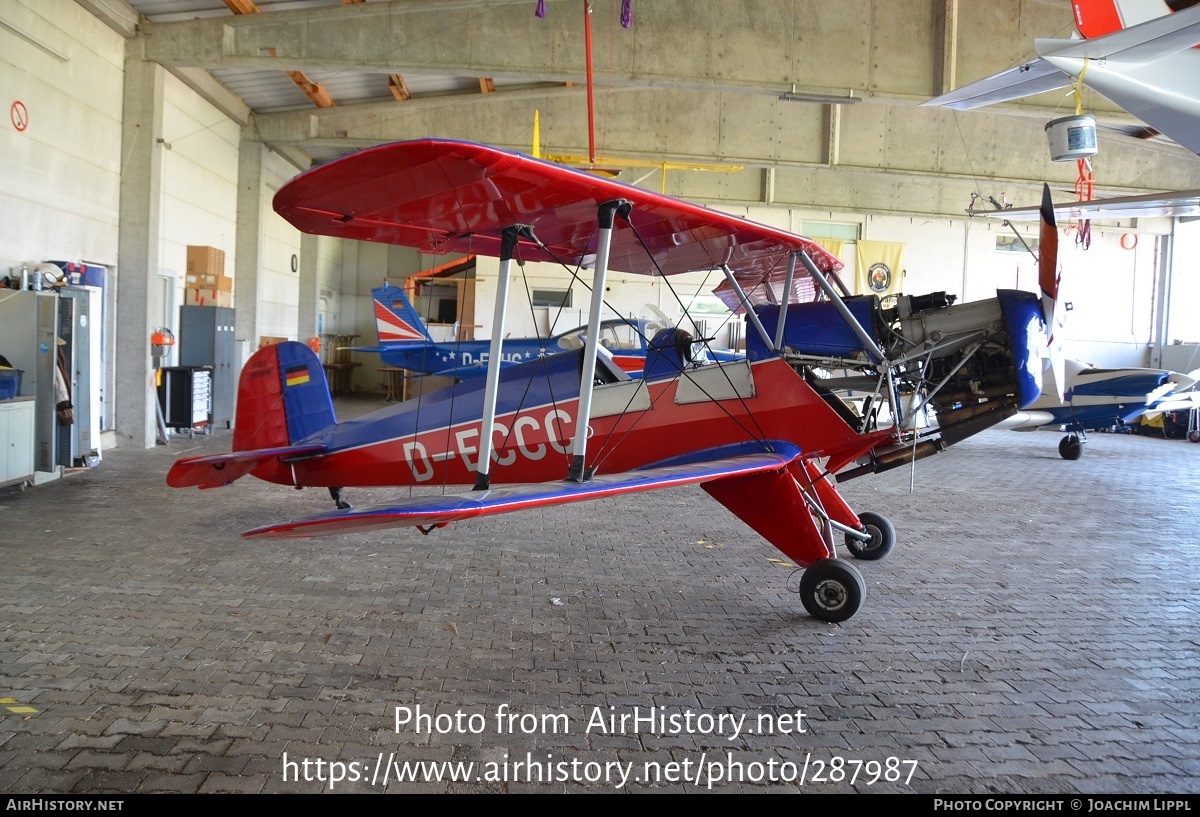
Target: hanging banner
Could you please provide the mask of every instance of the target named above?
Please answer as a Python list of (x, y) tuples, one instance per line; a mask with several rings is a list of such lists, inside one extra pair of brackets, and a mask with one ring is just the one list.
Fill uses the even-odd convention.
[(882, 298), (902, 292), (904, 274), (902, 264), (904, 244), (899, 242), (888, 242), (859, 240), (856, 245), (856, 294), (871, 294)]
[(844, 262), (846, 260), (843, 254), (846, 242), (842, 239), (834, 238), (815, 238), (811, 239)]
[(852, 277), (854, 273), (853, 264), (853, 258), (847, 259), (846, 254), (846, 241), (842, 239), (821, 237), (812, 239), (823, 248), (841, 260), (845, 266), (835, 274), (848, 287), (852, 285)]

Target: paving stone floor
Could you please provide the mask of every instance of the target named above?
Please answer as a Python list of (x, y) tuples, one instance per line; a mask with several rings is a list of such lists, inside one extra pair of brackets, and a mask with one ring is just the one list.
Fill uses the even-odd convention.
[[(884, 561), (858, 564), (870, 587), (863, 612), (840, 626), (808, 618), (793, 591), (799, 578), (778, 553), (696, 487), (462, 523), (426, 536), (410, 530), (295, 542), (249, 542), (237, 535), (244, 529), (330, 508), (324, 490), (294, 491), (248, 479), (216, 491), (170, 490), (162, 479), (174, 457), (229, 449), (229, 431), (148, 451), (109, 450), (101, 467), (26, 492), (0, 492), (0, 792), (262, 792), (667, 790), (977, 793), (1200, 793), (1200, 445), (1098, 433), (1078, 463), (1059, 459), (1056, 434), (990, 431), (918, 466), (911, 495), (907, 468), (844, 485), (855, 508), (887, 513), (900, 531), (898, 548)], [(393, 491), (351, 490), (355, 503), (385, 500)]]

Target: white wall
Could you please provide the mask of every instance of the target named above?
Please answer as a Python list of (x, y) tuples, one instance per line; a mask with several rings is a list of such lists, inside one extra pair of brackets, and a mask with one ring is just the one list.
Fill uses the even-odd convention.
[(1182, 372), (1189, 372), (1200, 367), (1200, 268), (1200, 220), (1176, 226), (1173, 254), (1173, 282), (1172, 301), (1168, 309), (1168, 321), (1162, 358), (1162, 367)]
[(299, 268), (292, 270), (292, 256), (300, 257), (300, 233), (273, 211), (272, 200), (276, 191), (296, 174), (296, 168), (272, 152), (266, 151), (263, 158), (262, 217), (259, 287), (260, 320), (258, 330), (260, 336), (281, 337), (297, 340), (299, 293)]
[(1173, 283), (1173, 300), (1169, 313), (1166, 342), (1172, 344), (1178, 341), (1184, 343), (1200, 343), (1200, 220), (1177, 225), (1173, 253), (1174, 268)]
[(317, 306), (317, 335), (328, 333), (340, 333), (343, 322), (341, 315), (343, 300), (343, 248), (346, 242), (325, 237), (318, 237), (317, 279), (318, 283)]
[(160, 259), (160, 274), (174, 277), (175, 294), (173, 314), (162, 316), (163, 323), (178, 330), (178, 306), (184, 303), (186, 263), (186, 247), (190, 245), (212, 246), (225, 251), (225, 275), (234, 275), (236, 240), (236, 210), (239, 126), (168, 73), (164, 82)]
[[(65, 56), (64, 62), (7, 29), (0, 29), (0, 84), (3, 111), (0, 117), (0, 180), (0, 273), (23, 261), (50, 258), (114, 265), (117, 260), (117, 245), (124, 40), (72, 0), (5, 0), (0, 11), (6, 22)], [(28, 128), (18, 132), (10, 121), (9, 106), (19, 99), (28, 110)]]

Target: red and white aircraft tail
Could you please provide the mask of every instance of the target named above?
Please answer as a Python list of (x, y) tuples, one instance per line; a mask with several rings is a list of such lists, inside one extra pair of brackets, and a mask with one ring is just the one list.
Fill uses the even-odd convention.
[(1033, 45), (1038, 58), (921, 104), (965, 110), (1063, 88), (1078, 80), (1193, 152), (1200, 153), (1200, 7), (1199, 0), (1072, 0), (1076, 25), (1083, 39), (1037, 39)]

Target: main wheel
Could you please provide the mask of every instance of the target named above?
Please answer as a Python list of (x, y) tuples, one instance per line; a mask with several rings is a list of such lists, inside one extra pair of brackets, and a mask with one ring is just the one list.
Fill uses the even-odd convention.
[(865, 581), (856, 568), (841, 560), (828, 558), (817, 561), (806, 570), (801, 578), (799, 590), (803, 604), (810, 615), (822, 621), (841, 622), (850, 618), (859, 610), (866, 593)]
[(1059, 446), (1059, 453), (1062, 458), (1070, 461), (1079, 460), (1083, 452), (1081, 439), (1075, 434), (1068, 434), (1061, 439)]
[(1193, 443), (1200, 443), (1200, 431), (1189, 431), (1187, 437), (1188, 440)]
[(845, 544), (851, 555), (858, 559), (872, 561), (881, 559), (889, 553), (894, 546), (896, 537), (894, 526), (887, 518), (879, 514), (871, 512), (865, 512), (858, 515), (866, 533), (872, 537), (865, 541), (857, 539), (847, 534), (845, 538)]

